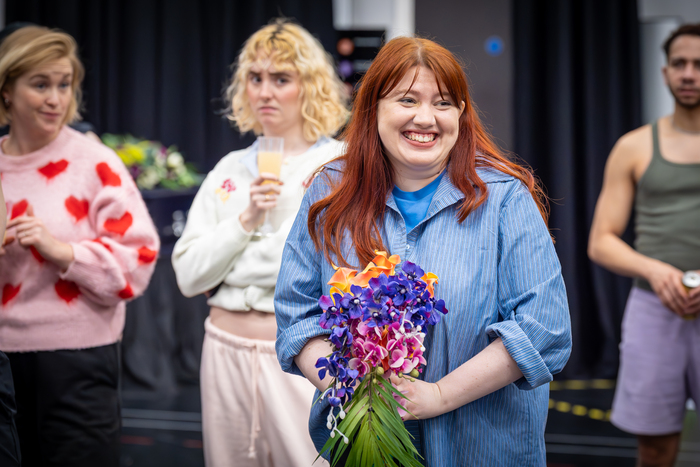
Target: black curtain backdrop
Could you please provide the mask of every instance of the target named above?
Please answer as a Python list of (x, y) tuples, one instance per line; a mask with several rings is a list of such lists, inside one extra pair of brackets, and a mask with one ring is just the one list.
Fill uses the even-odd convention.
[(245, 147), (253, 141), (251, 135), (242, 138), (218, 112), (222, 111), (221, 91), (232, 75), (229, 68), (247, 37), (274, 17), (283, 16), (294, 18), (316, 36), (330, 52), (335, 45), (331, 0), (6, 0), (6, 22), (25, 21), (62, 29), (75, 37), (87, 72), (83, 88), (86, 101), (84, 119), (96, 126), (98, 133), (130, 133), (135, 136), (158, 140), (167, 145), (177, 144), (187, 160), (195, 163), (201, 171), (208, 172), (222, 156), (232, 150)]
[(545, 185), (552, 200), (550, 226), (556, 238), (556, 246), (562, 265), (569, 298), (575, 346), (563, 376), (613, 377), (617, 371), (621, 319), (631, 282), (592, 264), (587, 257), (587, 241), (595, 206), (601, 188), (605, 161), (617, 138), (641, 125), (641, 104), (637, 0), (515, 0), (513, 4), (515, 63), (515, 152), (532, 166)]
[[(282, 16), (291, 17), (317, 37), (328, 51), (332, 50), (336, 41), (330, 0), (61, 0), (6, 0), (6, 22), (26, 21), (66, 31), (76, 38), (86, 70), (84, 85), (85, 104), (84, 119), (92, 123), (98, 132), (125, 133), (178, 146), (187, 160), (195, 163), (206, 174), (227, 152), (248, 146), (254, 139), (251, 135), (241, 137), (220, 114), (224, 106), (220, 96), (231, 75), (230, 65), (249, 36), (272, 18)], [(126, 390), (149, 390), (161, 394), (177, 391), (179, 384), (197, 383), (203, 336), (203, 322), (209, 311), (204, 295), (187, 300), (178, 290), (170, 260), (171, 245), (164, 244), (150, 285), (145, 294), (128, 304), (122, 350), (124, 374), (123, 383)], [(153, 205), (148, 208), (165, 209), (164, 205)]]

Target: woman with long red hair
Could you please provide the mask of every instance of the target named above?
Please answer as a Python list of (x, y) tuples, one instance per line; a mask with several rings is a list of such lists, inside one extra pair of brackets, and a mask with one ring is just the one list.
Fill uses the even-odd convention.
[[(439, 275), (438, 293), (450, 310), (428, 333), (425, 341), (427, 364), (420, 380), (392, 379), (397, 388), (406, 395), (405, 408), (419, 419), (416, 442), (427, 465), (526, 466), (545, 465), (544, 429), (548, 407), (548, 381), (565, 366), (572, 344), (566, 295), (559, 263), (546, 225), (547, 213), (543, 192), (530, 171), (503, 156), (484, 130), (469, 95), (466, 76), (459, 63), (448, 50), (427, 39), (401, 37), (388, 42), (380, 51), (361, 82), (355, 98), (353, 115), (344, 135), (347, 146), (346, 155), (326, 165), (308, 190), (287, 242), (274, 298), (278, 327), (277, 354), (284, 370), (304, 375), (321, 391), (327, 388), (331, 376), (321, 381), (314, 366), (318, 358), (332, 353), (324, 329), (320, 328), (318, 298), (325, 293), (335, 265), (363, 268), (380, 249), (397, 255)], [(330, 432), (325, 428), (328, 404), (317, 403), (311, 410), (310, 431), (318, 449), (324, 444)], [(402, 411), (404, 421), (414, 417)]]

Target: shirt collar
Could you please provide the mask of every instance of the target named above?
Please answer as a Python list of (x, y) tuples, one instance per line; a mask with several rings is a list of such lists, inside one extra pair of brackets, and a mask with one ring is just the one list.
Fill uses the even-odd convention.
[[(433, 197), (426, 216), (426, 220), (431, 217), (443, 209), (464, 199), (464, 195), (450, 180), (449, 173), (444, 174)], [(512, 177), (502, 172), (492, 168), (486, 167), (476, 167), (477, 174), (482, 181), (486, 183), (494, 183), (511, 180)], [(400, 212), (396, 203), (392, 192), (389, 192), (387, 196), (386, 205), (397, 212)]]
[[(440, 182), (434, 194), (426, 216), (428, 218), (445, 207), (458, 201), (464, 197), (463, 193), (454, 186), (450, 180), (448, 173), (445, 173), (441, 178)], [(396, 203), (392, 190), (387, 194), (386, 205), (397, 212), (400, 212)]]

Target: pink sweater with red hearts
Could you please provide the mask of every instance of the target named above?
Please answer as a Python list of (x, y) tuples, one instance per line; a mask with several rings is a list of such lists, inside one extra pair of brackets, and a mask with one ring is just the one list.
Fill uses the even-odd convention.
[[(10, 156), (2, 152), (0, 139), (0, 175), (9, 219), (25, 215), (29, 204), (54, 238), (72, 245), (75, 259), (65, 271), (45, 259), (33, 248), (25, 248), (16, 241), (6, 246), (6, 254), (0, 257), (0, 351), (30, 351), (89, 348), (113, 343), (120, 339), (125, 319), (125, 301), (143, 293), (153, 272), (159, 245), (158, 235), (138, 190), (122, 162), (113, 151), (66, 126), (51, 143), (37, 151), (21, 156)], [(14, 235), (14, 229), (9, 229), (8, 235)]]

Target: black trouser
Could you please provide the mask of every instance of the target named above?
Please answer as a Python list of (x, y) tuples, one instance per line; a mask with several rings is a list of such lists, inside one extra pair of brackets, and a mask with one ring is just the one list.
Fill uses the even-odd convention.
[(17, 423), (23, 467), (118, 467), (121, 420), (118, 388), (120, 367), (119, 356), (119, 343), (89, 349), (48, 351), (7, 354), (10, 360), (15, 387), (18, 412)]
[(15, 423), (16, 411), (15, 395), (12, 376), (9, 359), (4, 353), (0, 352), (0, 466), (19, 467), (21, 458), (18, 434)]

